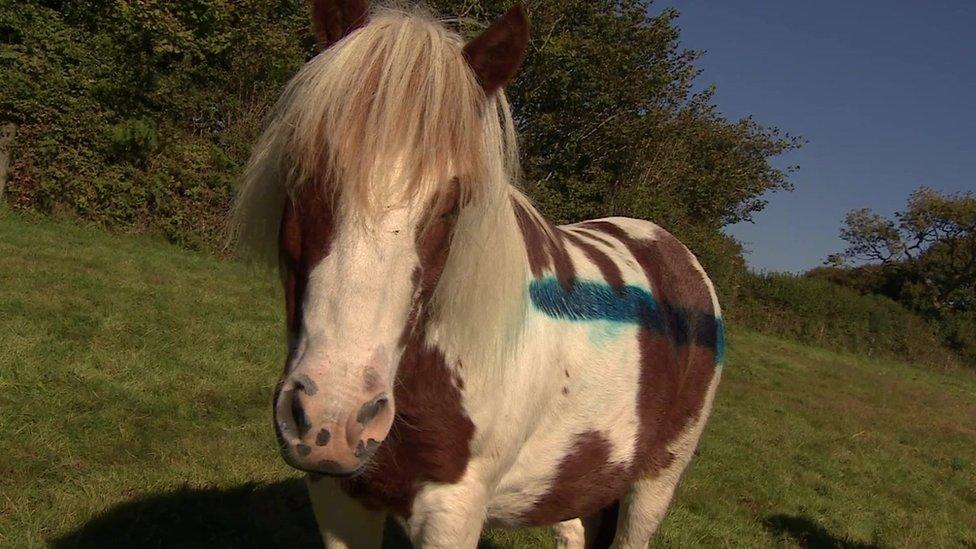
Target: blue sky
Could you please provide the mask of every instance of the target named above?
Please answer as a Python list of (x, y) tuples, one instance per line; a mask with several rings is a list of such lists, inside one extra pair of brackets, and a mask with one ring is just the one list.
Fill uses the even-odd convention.
[(751, 114), (764, 125), (775, 126), (809, 140), (804, 148), (774, 160), (780, 166), (799, 164), (801, 169), (793, 178), (797, 191), (770, 195), (767, 209), (755, 218), (755, 223), (732, 226), (727, 231), (747, 245), (749, 265), (755, 270), (802, 271), (819, 265), (828, 254), (842, 250), (844, 243), (836, 236), (846, 211), (866, 206), (886, 215), (902, 208), (909, 193), (922, 184), (946, 191), (976, 190), (976, 0), (888, 1), (656, 0), (653, 11), (675, 6), (682, 14), (678, 20), (683, 47), (707, 51), (697, 66), (703, 70), (698, 86), (717, 85), (716, 104), (726, 117), (737, 118)]

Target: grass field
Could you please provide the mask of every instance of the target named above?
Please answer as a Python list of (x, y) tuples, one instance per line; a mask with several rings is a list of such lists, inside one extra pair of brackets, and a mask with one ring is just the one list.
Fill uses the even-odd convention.
[[(281, 364), (282, 314), (272, 277), (149, 239), (119, 236), (69, 224), (0, 212), (0, 546), (305, 546), (318, 544), (311, 514), (297, 475), (277, 457), (270, 421), (269, 399)], [(976, 375), (964, 372), (937, 372), (904, 364), (831, 353), (732, 328), (729, 354), (713, 420), (654, 546), (811, 546), (818, 547), (925, 546), (976, 546)], [(485, 547), (546, 547), (552, 544), (545, 530), (485, 533)]]

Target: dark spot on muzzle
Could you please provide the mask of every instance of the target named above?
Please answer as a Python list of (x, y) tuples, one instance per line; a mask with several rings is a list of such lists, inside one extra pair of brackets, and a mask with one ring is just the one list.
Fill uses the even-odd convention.
[(298, 444), (296, 447), (297, 452), (301, 457), (305, 457), (309, 455), (312, 451), (311, 447), (305, 444)]
[(381, 410), (385, 407), (388, 402), (388, 398), (385, 394), (381, 394), (363, 406), (357, 414), (357, 421), (360, 425), (365, 426), (372, 421)]
[(373, 439), (370, 439), (364, 443), (363, 441), (359, 441), (355, 453), (355, 457), (362, 459), (369, 457), (377, 450), (380, 445), (380, 442)]
[(324, 446), (328, 445), (328, 444), (331, 439), (331, 434), (328, 430), (323, 428), (319, 432), (316, 437), (316, 442), (315, 440), (317, 446)]

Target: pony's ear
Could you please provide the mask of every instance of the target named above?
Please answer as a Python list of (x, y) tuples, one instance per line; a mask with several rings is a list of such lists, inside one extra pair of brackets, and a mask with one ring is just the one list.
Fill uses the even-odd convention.
[(463, 52), (466, 59), (487, 95), (492, 94), (509, 83), (517, 72), (525, 57), (529, 39), (529, 27), (526, 13), (521, 5), (516, 5), (480, 35), (465, 45)]
[(368, 0), (312, 0), (311, 12), (312, 18), (312, 25), (319, 49), (324, 50), (329, 47), (368, 22)]

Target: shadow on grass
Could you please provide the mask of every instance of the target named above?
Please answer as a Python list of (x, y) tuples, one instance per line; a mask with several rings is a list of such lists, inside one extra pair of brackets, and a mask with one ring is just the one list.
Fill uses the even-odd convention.
[[(296, 479), (272, 484), (251, 483), (231, 488), (185, 488), (166, 493), (142, 496), (120, 504), (93, 518), (76, 530), (56, 539), (49, 540), (50, 546), (56, 549), (96, 547), (228, 547), (236, 548), (265, 547), (322, 547), (304, 483)], [(401, 527), (391, 519), (385, 525), (383, 549), (409, 549), (411, 545)], [(497, 549), (496, 544), (482, 539), (478, 549)]]
[[(303, 481), (297, 479), (273, 484), (248, 484), (227, 489), (211, 488), (185, 488), (171, 492), (144, 496), (122, 503), (95, 517), (76, 530), (48, 542), (56, 549), (88, 547), (322, 547)], [(410, 544), (399, 525), (392, 521), (387, 521), (384, 548), (392, 549), (409, 548)]]
[(780, 515), (774, 515), (765, 518), (764, 525), (768, 531), (775, 534), (788, 537), (802, 547), (821, 549), (833, 548), (840, 549), (879, 549), (877, 545), (855, 542), (836, 537), (820, 525), (808, 518), (800, 516)]

